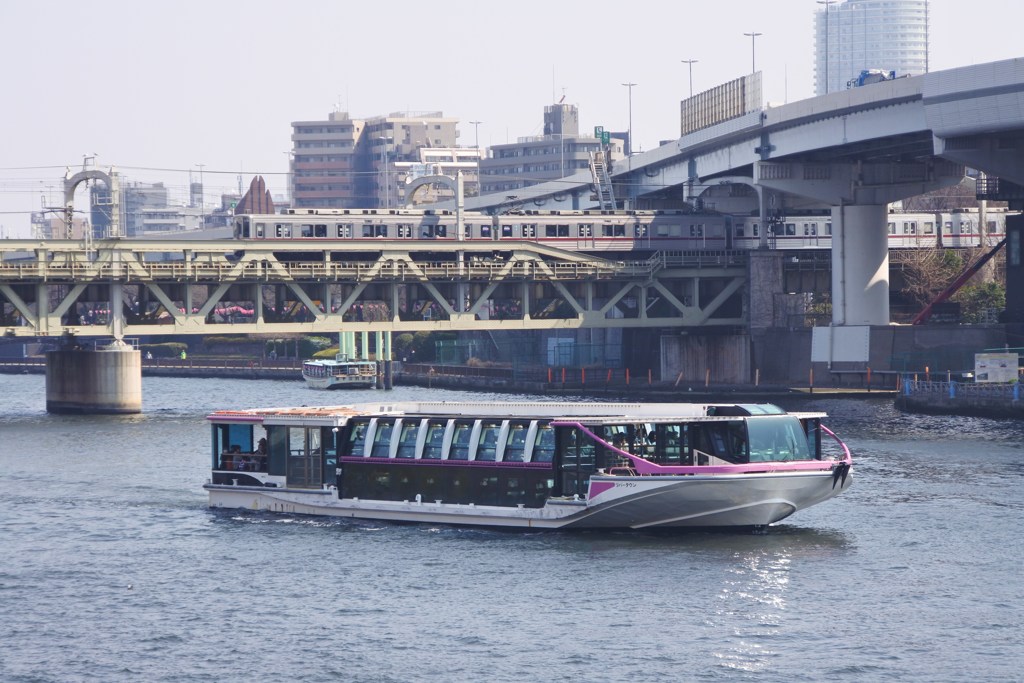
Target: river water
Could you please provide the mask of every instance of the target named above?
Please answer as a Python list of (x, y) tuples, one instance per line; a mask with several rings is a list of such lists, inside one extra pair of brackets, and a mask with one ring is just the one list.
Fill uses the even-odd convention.
[[(375, 391), (325, 394), (307, 389), (299, 382), (156, 378), (144, 379), (144, 412), (136, 416), (57, 417), (46, 414), (43, 376), (0, 376), (0, 680), (5, 681), (646, 681), (1024, 681), (1024, 580), (1021, 533), (1024, 509), (1024, 422), (899, 414), (888, 399), (812, 401), (799, 406), (829, 411), (829, 424), (853, 449), (855, 485), (840, 498), (801, 512), (764, 533), (505, 532), (210, 511), (201, 486), (209, 474), (207, 413), (215, 409), (378, 400)], [(391, 391), (388, 400), (523, 398), (410, 388)]]

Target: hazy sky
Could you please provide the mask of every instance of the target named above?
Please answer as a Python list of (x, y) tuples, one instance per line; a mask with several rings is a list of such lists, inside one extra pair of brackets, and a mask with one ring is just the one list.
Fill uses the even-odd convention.
[[(208, 203), (260, 172), (274, 193), (284, 193), (292, 121), (323, 119), (337, 107), (357, 118), (403, 111), (438, 111), (460, 120), (461, 145), (474, 145), (473, 120), (478, 120), (481, 147), (541, 133), (543, 108), (562, 97), (579, 107), (581, 131), (599, 124), (616, 131), (628, 128), (629, 95), (622, 83), (632, 82), (632, 124), (637, 151), (678, 136), (679, 101), (688, 94), (688, 70), (682, 59), (693, 59), (693, 89), (697, 92), (751, 72), (751, 39), (742, 34), (757, 31), (756, 66), (764, 72), (764, 97), (772, 104), (803, 99), (813, 95), (813, 0), (631, 0), (627, 2), (551, 0), (413, 2), (405, 0), (374, 3), (319, 0), (199, 0), (72, 2), (60, 0), (0, 0), (0, 50), (3, 105), (0, 109), (0, 236), (28, 237), (29, 213), (40, 208), (45, 194), (57, 205), (65, 166), (79, 171), (85, 156), (95, 156), (99, 167), (117, 166), (127, 181), (165, 182), (179, 201), (185, 201), (189, 169), (197, 176), (202, 164)], [(1024, 11), (1022, 0), (933, 0), (931, 4), (931, 69), (935, 70), (1022, 56), (1018, 43)], [(75, 203), (84, 209), (84, 190)]]

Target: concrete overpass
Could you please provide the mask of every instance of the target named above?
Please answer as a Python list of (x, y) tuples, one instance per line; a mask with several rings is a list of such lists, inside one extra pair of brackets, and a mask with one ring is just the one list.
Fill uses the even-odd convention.
[[(965, 165), (1024, 186), (1024, 57), (878, 83), (783, 105), (761, 109), (692, 133), (650, 151), (616, 163), (611, 173), (616, 197), (634, 197), (640, 205), (668, 206), (701, 196), (720, 184), (747, 184), (755, 188), (763, 227), (768, 214), (781, 204), (791, 208), (831, 207), (833, 231), (833, 327), (885, 325), (889, 323), (888, 253), (886, 246), (886, 204), (961, 181)], [(549, 209), (597, 208), (592, 177), (586, 172), (565, 179), (518, 190), (514, 202), (526, 208)], [(509, 197), (487, 195), (466, 200), (468, 210), (508, 207)], [(762, 245), (766, 246), (767, 230), (761, 230)]]

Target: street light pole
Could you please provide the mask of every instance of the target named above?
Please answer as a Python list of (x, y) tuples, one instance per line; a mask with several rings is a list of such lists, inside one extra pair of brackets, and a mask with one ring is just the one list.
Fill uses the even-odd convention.
[(628, 143), (626, 153), (628, 157), (632, 155), (633, 142), (632, 135), (632, 88), (638, 84), (629, 81), (628, 83), (622, 83), (623, 86), (628, 88), (628, 137)]
[(756, 37), (763, 35), (762, 33), (756, 32), (749, 32), (743, 34), (752, 38), (752, 73), (756, 73), (756, 58), (755, 45)]
[(483, 122), (479, 121), (470, 121), (469, 124), (474, 125), (475, 133), (475, 143), (474, 145), (475, 149), (479, 150), (479, 146), (478, 127)]
[(689, 68), (689, 96), (693, 97), (692, 64), (696, 63), (700, 60), (690, 59), (685, 60), (681, 60), (681, 63), (687, 64)]
[(205, 164), (201, 163), (197, 164), (199, 168), (200, 182), (200, 198), (201, 218), (200, 229), (205, 229), (205, 210), (204, 201), (205, 189), (203, 183), (203, 172)]
[(816, 0), (817, 4), (824, 5), (825, 17), (825, 94), (830, 93), (829, 47), (829, 23), (830, 5), (835, 3), (837, 0)]

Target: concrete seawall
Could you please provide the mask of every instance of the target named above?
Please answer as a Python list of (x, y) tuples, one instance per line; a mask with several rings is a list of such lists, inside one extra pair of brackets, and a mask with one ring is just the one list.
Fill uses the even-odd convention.
[(954, 382), (940, 382), (907, 380), (896, 398), (896, 406), (901, 410), (918, 413), (948, 415), (967, 415), (992, 418), (1024, 418), (1024, 403), (1021, 399), (1021, 392), (1019, 384), (985, 384)]

